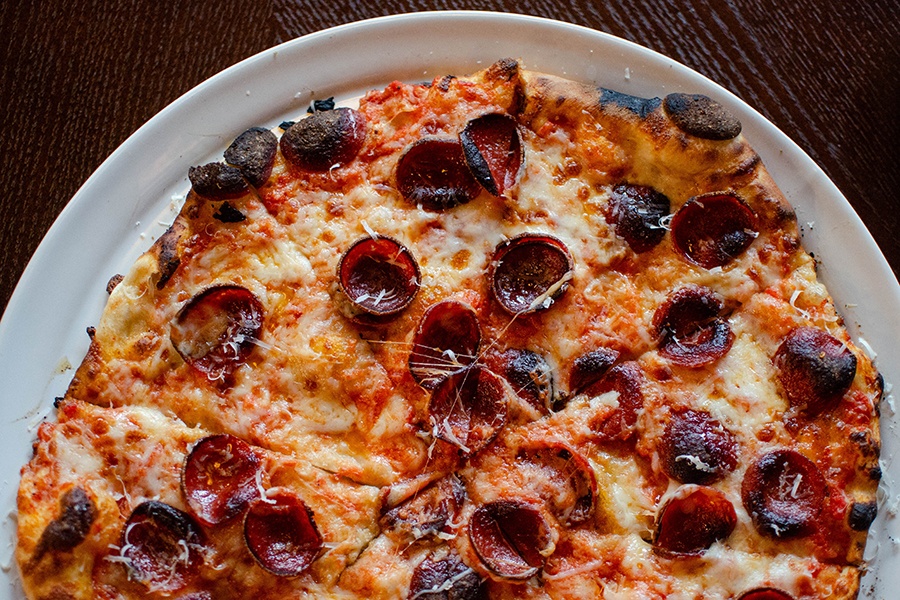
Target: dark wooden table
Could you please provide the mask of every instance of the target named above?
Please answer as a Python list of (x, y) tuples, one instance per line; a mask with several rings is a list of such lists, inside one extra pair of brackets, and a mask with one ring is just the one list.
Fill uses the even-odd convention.
[(527, 0), (523, 2), (422, 0), (353, 1), (227, 0), (215, 2), (154, 2), (147, 0), (41, 0), (0, 2), (0, 30), (2, 37), (0, 101), (2, 162), (0, 194), (0, 239), (4, 262), (0, 277), (0, 306), (5, 307), (31, 255), (65, 204), (102, 161), (143, 123), (183, 93), (224, 68), (273, 45), (327, 27), (377, 16), (432, 9), (471, 9), (526, 13), (579, 24), (625, 38), (670, 56), (727, 87), (766, 116), (795, 141), (823, 168), (859, 212), (896, 273), (900, 272), (900, 190), (898, 140), (900, 136), (900, 24), (897, 0), (869, 0), (859, 3), (831, 0), (624, 0), (620, 2)]

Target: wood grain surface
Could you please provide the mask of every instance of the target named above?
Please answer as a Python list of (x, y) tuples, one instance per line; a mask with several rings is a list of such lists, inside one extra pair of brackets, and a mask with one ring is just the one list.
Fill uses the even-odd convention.
[(393, 0), (369, 3), (349, 0), (289, 1), (154, 2), (147, 0), (0, 2), (0, 41), (2, 184), (0, 195), (0, 236), (4, 265), (0, 274), (0, 302), (4, 308), (31, 255), (63, 207), (101, 162), (136, 129), (173, 100), (218, 71), (278, 43), (331, 26), (382, 15), (437, 9), (467, 9), (525, 13), (575, 23), (628, 39), (672, 57), (730, 89), (786, 132), (819, 164), (854, 205), (897, 274), (900, 270), (900, 211), (897, 140), (900, 133), (900, 21), (898, 0), (871, 0), (855, 3), (838, 0), (675, 0), (670, 2), (627, 0), (617, 2), (528, 0), (523, 2)]

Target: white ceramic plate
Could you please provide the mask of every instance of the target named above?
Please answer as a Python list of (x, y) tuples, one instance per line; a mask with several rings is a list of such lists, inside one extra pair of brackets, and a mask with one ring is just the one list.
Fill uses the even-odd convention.
[[(900, 379), (900, 287), (867, 230), (846, 200), (813, 161), (783, 133), (728, 91), (671, 59), (609, 35), (573, 25), (518, 15), (471, 12), (440, 12), (394, 16), (350, 24), (297, 39), (243, 61), (188, 92), (144, 125), (107, 159), (68, 204), (32, 258), (0, 322), (0, 380), (4, 385), (0, 409), (0, 437), (5, 451), (0, 456), (0, 600), (24, 598), (12, 557), (15, 522), (14, 503), (20, 468), (28, 459), (37, 424), (52, 411), (52, 398), (62, 394), (89, 343), (84, 329), (98, 320), (106, 298), (105, 285), (111, 275), (124, 272), (174, 218), (178, 207), (175, 197), (188, 191), (187, 168), (217, 159), (234, 137), (253, 124), (270, 127), (302, 112), (314, 97), (352, 98), (394, 80), (424, 81), (440, 75), (469, 73), (506, 56), (520, 58), (529, 69), (556, 74), (641, 96), (660, 96), (677, 91), (708, 94), (724, 104), (743, 121), (744, 132), (797, 212), (805, 233), (803, 242), (821, 261), (820, 276), (829, 287), (854, 336), (878, 351), (877, 363), (889, 383)], [(872, 571), (864, 578), (864, 596), (885, 597), (900, 587), (900, 541), (899, 521), (882, 510), (873, 527), (867, 555), (877, 551)], [(886, 401), (883, 413), (885, 474), (897, 476), (891, 458), (900, 444), (894, 413)]]

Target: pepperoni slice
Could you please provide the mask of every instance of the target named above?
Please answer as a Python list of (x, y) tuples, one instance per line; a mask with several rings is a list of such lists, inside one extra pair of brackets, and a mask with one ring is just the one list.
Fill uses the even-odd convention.
[(468, 531), (471, 543), (482, 563), (494, 574), (505, 579), (522, 580), (530, 578), (542, 568), (546, 557), (552, 553), (555, 547), (552, 532), (546, 520), (538, 509), (524, 502), (512, 500), (500, 500), (479, 506), (474, 512), (469, 523)]
[(399, 159), (396, 172), (397, 187), (401, 194), (407, 201), (431, 211), (442, 211), (467, 203), (479, 195), (481, 187), (469, 170), (465, 162), (461, 143), (457, 140), (437, 138), (425, 138), (411, 145)]
[(394, 239), (380, 236), (358, 240), (343, 254), (338, 266), (338, 279), (341, 290), (350, 305), (348, 312), (350, 317), (359, 320), (373, 319), (379, 321), (398, 315), (410, 305), (419, 289), (420, 274), (418, 264), (408, 249)]
[(838, 402), (850, 387), (856, 374), (857, 359), (845, 344), (824, 331), (813, 327), (800, 327), (791, 331), (779, 347), (774, 358), (774, 362), (778, 370), (778, 377), (792, 407), (800, 408), (810, 413), (817, 413)]
[(694, 484), (680, 487), (671, 498), (666, 502), (657, 515), (656, 536), (654, 546), (658, 549), (678, 555), (700, 555), (717, 541), (725, 539), (733, 532), (737, 522), (737, 517), (733, 505), (719, 490)]
[(507, 387), (499, 376), (477, 364), (461, 372), (456, 373), (444, 379), (433, 391), (429, 405), (429, 411), (434, 427), (435, 436), (456, 446), (467, 454), (474, 454), (490, 443), (506, 422), (508, 406)]
[(366, 133), (366, 118), (358, 111), (348, 108), (339, 108), (333, 110), (319, 111), (291, 125), (282, 136), (280, 144), (282, 153), (289, 162), (295, 166), (312, 172), (324, 172), (352, 161), (360, 151), (365, 141)]
[(779, 538), (786, 538), (805, 535), (812, 531), (822, 507), (826, 491), (825, 479), (814, 462), (793, 450), (785, 449), (771, 452), (757, 459), (746, 471), (742, 485), (742, 501), (758, 530), (762, 533)]
[(240, 197), (249, 191), (249, 187), (240, 170), (232, 166), (221, 163), (209, 163), (205, 165), (190, 168), (188, 175), (194, 191), (202, 196), (216, 200), (222, 200)]
[(428, 308), (421, 319), (414, 337), (413, 348), (408, 361), (409, 369), (414, 379), (425, 389), (432, 390), (447, 376), (465, 369), (476, 360), (481, 337), (480, 327), (475, 311), (468, 305), (457, 301), (450, 300), (437, 303)]
[(514, 315), (525, 314), (549, 308), (567, 289), (574, 272), (574, 262), (565, 244), (552, 236), (526, 233), (501, 243), (495, 251), (492, 263), (492, 290), (495, 298), (505, 310)]
[(593, 516), (598, 487), (595, 472), (586, 458), (581, 454), (563, 443), (548, 441), (537, 446), (519, 450), (516, 457), (519, 464), (532, 465), (540, 469), (542, 473), (529, 478), (533, 484), (543, 483), (548, 487), (540, 490), (551, 511), (563, 525), (573, 525), (587, 521)]
[(213, 381), (229, 382), (234, 371), (244, 363), (254, 348), (262, 328), (264, 308), (254, 295), (246, 289), (238, 286), (219, 286), (208, 289), (193, 297), (179, 312), (170, 330), (170, 339), (182, 358)]
[(602, 379), (589, 387), (584, 392), (591, 396), (598, 396), (613, 391), (618, 392), (618, 406), (613, 413), (597, 424), (591, 424), (602, 441), (627, 440), (633, 436), (639, 414), (644, 405), (644, 397), (642, 389), (643, 377), (641, 369), (636, 362), (630, 361), (613, 366)]
[(718, 316), (723, 308), (723, 303), (713, 291), (703, 286), (689, 285), (678, 290), (669, 296), (664, 304), (657, 309), (653, 321), (656, 334), (661, 338), (659, 350), (660, 354), (679, 365), (694, 368), (703, 366), (722, 358), (730, 349), (735, 339), (728, 322)]
[(693, 197), (677, 211), (671, 223), (671, 230), (675, 248), (690, 261), (707, 269), (724, 266), (745, 251), (758, 234), (757, 218), (753, 211), (735, 194), (723, 192), (717, 192)]
[(204, 559), (206, 540), (200, 527), (191, 516), (167, 504), (156, 501), (148, 501), (137, 506), (126, 523), (121, 540), (121, 556), (126, 559), (130, 578), (137, 580), (154, 592), (172, 592), (183, 588), (196, 578)]
[(775, 588), (767, 587), (762, 588), (758, 588), (745, 592), (739, 596), (738, 600), (794, 600), (793, 596)]
[(385, 513), (380, 522), (383, 530), (412, 541), (441, 532), (455, 519), (465, 499), (465, 489), (462, 482), (454, 473), (444, 477), (412, 496), (409, 500)]
[(517, 395), (539, 411), (548, 412), (554, 406), (555, 394), (555, 388), (552, 368), (543, 356), (531, 350), (519, 349), (509, 349), (501, 353), (490, 356), (488, 360), (489, 367), (496, 373), (501, 374), (509, 381)]
[(246, 543), (251, 553), (263, 569), (277, 576), (288, 577), (298, 576), (311, 565), (323, 547), (323, 539), (317, 528), (311, 511), (301, 499), (294, 494), (274, 487), (267, 496), (266, 500), (261, 499), (251, 504), (244, 521), (244, 534)]
[(260, 459), (246, 442), (227, 433), (203, 438), (195, 445), (186, 459), (182, 475), (182, 486), (189, 507), (201, 522), (207, 525), (214, 525), (232, 518), (244, 511), (251, 501), (260, 496), (256, 478), (261, 468)]
[(573, 394), (577, 394), (603, 378), (618, 358), (620, 352), (604, 348), (600, 348), (581, 355), (574, 359), (569, 378), (569, 389)]
[(509, 189), (516, 185), (524, 162), (524, 149), (516, 121), (507, 115), (494, 113), (485, 115), (469, 121), (459, 136), (466, 163), (477, 181), (490, 193), (495, 196), (501, 196)]
[(254, 127), (247, 130), (237, 137), (225, 152), (224, 157), (228, 163), (238, 168), (249, 183), (257, 188), (265, 183), (272, 171), (277, 151), (278, 143), (277, 137), (269, 130), (258, 127)]
[(683, 483), (709, 484), (721, 479), (728, 473), (734, 470), (737, 464), (737, 445), (732, 433), (706, 412), (690, 410), (683, 410), (673, 414), (658, 445), (658, 449), (663, 469), (668, 476)]
[(450, 554), (443, 558), (436, 558), (435, 553), (431, 553), (414, 568), (407, 600), (476, 600), (480, 598), (481, 579), (475, 571), (464, 564), (456, 554)]
[(635, 253), (643, 253), (649, 251), (661, 242), (666, 232), (662, 222), (670, 214), (670, 199), (651, 187), (627, 184), (621, 184), (613, 188), (606, 211), (606, 218), (615, 228), (616, 233), (625, 240)]

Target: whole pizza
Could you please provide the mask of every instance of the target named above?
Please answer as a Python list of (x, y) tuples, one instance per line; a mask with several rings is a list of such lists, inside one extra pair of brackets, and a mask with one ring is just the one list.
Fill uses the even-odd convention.
[(43, 600), (173, 598), (182, 600), (316, 598), (471, 600), (485, 598), (740, 598), (746, 600), (856, 597), (880, 474), (878, 412), (883, 384), (870, 359), (852, 343), (800, 240), (796, 216), (742, 134), (740, 122), (711, 97), (679, 93), (645, 99), (529, 71), (507, 58), (469, 77), (441, 77), (425, 84), (393, 83), (347, 108), (317, 100), (307, 114), (272, 131), (254, 126), (238, 136), (219, 161), (190, 169), (191, 190), (173, 224), (125, 274), (110, 279), (108, 304), (91, 336), (90, 348), (57, 408), (57, 419), (42, 425), (19, 488), (16, 559), (28, 598)]

